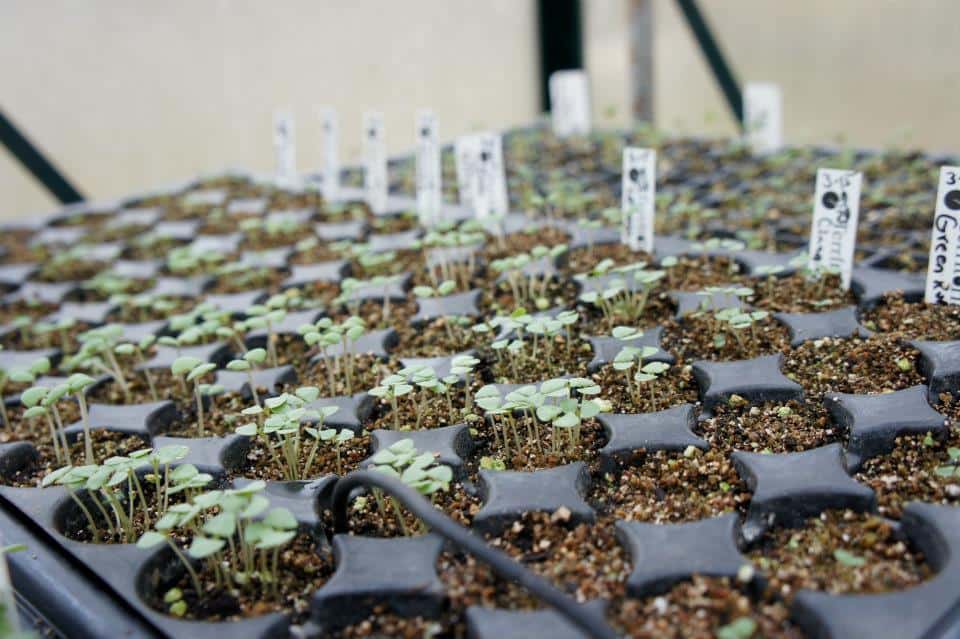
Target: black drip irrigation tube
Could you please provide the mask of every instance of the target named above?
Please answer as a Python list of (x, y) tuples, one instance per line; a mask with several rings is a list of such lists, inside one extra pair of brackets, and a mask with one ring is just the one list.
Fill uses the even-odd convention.
[(395, 479), (379, 472), (362, 470), (352, 472), (339, 480), (335, 485), (332, 496), (332, 506), (335, 533), (347, 533), (349, 498), (356, 487), (375, 487), (394, 498), (425, 523), (430, 529), (491, 567), (500, 577), (513, 581), (550, 606), (559, 614), (594, 639), (619, 639), (619, 635), (608, 625), (601, 614), (580, 604), (553, 586), (545, 579), (525, 568), (502, 551), (490, 546), (478, 535), (457, 523), (439, 511), (416, 491)]

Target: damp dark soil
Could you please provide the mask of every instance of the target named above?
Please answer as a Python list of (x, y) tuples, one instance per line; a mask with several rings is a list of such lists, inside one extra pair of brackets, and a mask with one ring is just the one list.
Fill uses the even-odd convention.
[(824, 512), (807, 520), (801, 527), (793, 529), (776, 528), (765, 535), (750, 557), (769, 578), (769, 589), (788, 601), (799, 589), (811, 589), (837, 593), (875, 593), (904, 590), (930, 577), (931, 572), (922, 555), (900, 539), (890, 522), (875, 515), (844, 510)]

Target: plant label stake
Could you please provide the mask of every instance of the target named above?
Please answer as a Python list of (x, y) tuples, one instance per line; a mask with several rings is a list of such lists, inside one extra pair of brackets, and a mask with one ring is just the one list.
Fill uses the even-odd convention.
[(588, 135), (591, 130), (591, 119), (589, 83), (587, 74), (582, 70), (563, 70), (554, 72), (549, 79), (549, 88), (551, 107), (551, 116), (553, 131), (557, 137), (566, 137), (572, 135)]
[(339, 190), (340, 164), (339, 159), (339, 132), (337, 112), (331, 107), (324, 107), (321, 111), (321, 126), (324, 138), (323, 143), (324, 167), (323, 180), (322, 184), (324, 197), (329, 200), (333, 200), (337, 198)]
[(455, 144), (458, 186), (461, 204), (473, 208), (476, 217), (480, 219), (506, 215), (508, 208), (508, 202), (501, 136), (496, 133), (487, 132), (458, 138)]
[(292, 114), (289, 110), (279, 109), (274, 112), (274, 144), (277, 161), (277, 175), (280, 180), (291, 183), (296, 177), (296, 159), (294, 119)]
[(960, 244), (960, 233), (957, 228), (960, 223), (960, 167), (954, 166), (941, 166), (931, 238), (924, 302), (931, 304), (960, 304)]
[(852, 271), (857, 228), (862, 176), (860, 172), (830, 169), (818, 169), (816, 178), (815, 201), (809, 248), (808, 270), (821, 276), (824, 272), (838, 272), (841, 278), (841, 285), (844, 290), (849, 289)]
[(386, 210), (387, 194), (387, 162), (384, 139), (384, 125), (382, 112), (365, 112), (363, 119), (363, 136), (364, 184), (366, 200), (374, 214), (381, 214)]
[(417, 115), (415, 130), (415, 135), (417, 142), (416, 167), (417, 207), (421, 225), (430, 226), (438, 222), (441, 213), (442, 187), (441, 161), (436, 116), (432, 111), (424, 110)]
[(631, 251), (642, 251), (653, 253), (655, 201), (656, 150), (636, 147), (626, 147), (623, 153), (622, 178), (622, 210), (623, 218), (621, 234), (621, 242), (627, 245)]
[(779, 86), (771, 83), (748, 83), (745, 88), (744, 95), (744, 117), (746, 141), (753, 151), (760, 153), (773, 153), (779, 151), (782, 145), (782, 94)]

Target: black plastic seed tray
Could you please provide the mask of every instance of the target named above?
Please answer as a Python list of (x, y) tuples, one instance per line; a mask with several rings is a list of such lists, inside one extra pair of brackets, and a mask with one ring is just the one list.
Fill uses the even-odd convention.
[[(298, 482), (271, 482), (265, 492), (273, 504), (286, 506), (335, 563), (335, 572), (309, 598), (309, 608), (218, 623), (176, 618), (154, 604), (183, 574), (169, 550), (142, 550), (133, 545), (77, 542), (63, 533), (78, 512), (64, 488), (0, 486), (0, 536), (4, 544), (24, 543), (29, 550), (8, 557), (17, 594), (60, 637), (325, 637), (383, 611), (400, 618), (443, 619), (451, 601), (437, 564), (442, 552), (456, 550), (437, 535), (381, 538), (335, 533), (327, 513), (338, 477), (325, 475)], [(605, 412), (598, 417), (602, 433), (595, 458), (531, 470), (477, 469), (482, 446), (475, 421), (401, 433), (385, 427), (372, 432), (369, 456), (405, 437), (453, 468), (456, 479), (482, 504), (472, 517), (472, 530), (496, 538), (529, 512), (564, 513), (564, 525), (605, 521), (595, 499), (597, 484), (635, 462), (639, 451), (689, 457), (713, 448), (699, 426), (728, 406), (809, 401), (810, 389), (786, 374), (784, 361), (805, 344), (822, 339), (865, 337), (878, 331), (863, 325), (863, 314), (898, 290), (908, 302), (923, 298), (923, 270), (901, 268), (903, 249), (922, 255), (925, 230), (899, 244), (871, 229), (852, 279), (853, 303), (827, 311), (773, 313), (771, 318), (789, 334), (785, 350), (738, 359), (687, 360), (697, 399), (644, 412)], [(797, 527), (828, 509), (877, 512), (876, 492), (854, 476), (867, 461), (889, 453), (903, 435), (946, 437), (950, 427), (940, 395), (958, 390), (960, 347), (955, 341), (913, 340), (921, 383), (869, 394), (826, 392), (820, 404), (840, 435), (824, 445), (788, 452), (733, 450), (728, 456), (750, 499), (738, 509), (722, 509), (696, 521), (614, 521), (616, 536), (632, 565), (624, 580), (624, 598), (647, 601), (696, 575), (742, 581), (749, 554), (772, 529)], [(221, 176), (197, 180), (151, 197), (137, 197), (100, 207), (75, 206), (41, 223), (15, 229), (24, 244), (43, 247), (43, 260), (0, 264), (5, 308), (47, 308), (46, 319), (70, 317), (91, 327), (116, 321), (116, 303), (89, 300), (83, 280), (51, 279), (43, 268), (71, 245), (84, 244), (106, 270), (151, 282), (145, 293), (212, 303), (238, 317), (276, 291), (292, 287), (340, 289), (355, 265), (348, 259), (295, 264), (293, 244), (265, 253), (246, 249), (244, 231), (200, 233), (214, 209), (261, 218), (277, 212), (270, 205), (232, 194)], [(835, 594), (807, 589), (791, 595), (788, 602), (792, 631), (813, 637), (960, 637), (956, 611), (960, 602), (960, 512), (954, 504), (912, 502), (894, 524), (902, 542), (922, 554), (932, 576), (910, 589), (872, 594)], [(733, 274), (755, 281), (757, 290), (797, 271), (796, 251), (704, 244), (705, 237), (737, 237), (743, 229), (771, 227), (779, 248), (804, 245), (802, 214), (748, 222), (748, 212), (724, 205), (748, 173), (761, 182), (771, 169), (736, 149), (710, 162), (708, 141), (677, 142), (683, 148), (661, 179), (663, 196), (724, 211), (698, 222), (698, 237), (685, 237), (680, 224), (657, 238), (655, 261), (686, 256), (730, 260)], [(174, 401), (129, 405), (92, 402), (89, 417), (95, 427), (138, 436), (154, 448), (181, 442), (190, 448), (186, 459), (223, 486), (241, 486), (253, 442), (241, 435), (183, 438), (165, 434), (188, 407)], [(160, 258), (145, 258), (134, 249), (136, 236), (100, 241), (110, 226), (170, 224), (170, 235), (204, 250), (231, 254), (281, 274), (268, 287), (218, 294), (215, 277), (167, 274)], [(411, 207), (409, 159), (391, 163), (395, 184), (386, 215), (348, 226), (307, 215), (322, 242), (361, 241), (377, 253), (422, 251), (423, 229), (378, 232), (378, 224)], [(354, 301), (418, 305), (410, 323), (421, 328), (450, 314), (485, 320), (495, 314), (481, 289), (467, 289), (449, 297), (416, 299), (411, 290), (420, 274), (410, 270), (384, 285), (355, 288)], [(560, 610), (510, 610), (473, 606), (458, 615), (468, 637), (584, 637)], [(224, 368), (237, 349), (226, 339), (199, 346), (158, 346), (142, 367), (163, 372), (178, 356), (189, 355), (218, 366), (216, 380), (227, 393), (250, 398), (246, 376)], [(640, 345), (655, 349), (648, 360), (678, 365), (676, 331), (704, 306), (692, 290), (662, 290), (662, 298), (676, 313), (664, 326), (646, 326)], [(507, 232), (554, 229), (567, 235), (570, 252), (619, 242), (619, 229), (578, 224), (572, 219), (513, 213), (502, 222)], [(444, 377), (457, 351), (430, 358), (405, 354), (396, 328), (371, 326), (354, 350), (407, 366), (427, 364)], [(340, 407), (327, 424), (361, 433), (383, 415), (385, 407), (360, 389), (351, 395), (321, 398), (314, 405)], [(625, 345), (592, 319), (584, 331), (583, 371), (602, 372)], [(523, 275), (545, 278), (579, 293), (608, 288), (611, 278), (572, 279), (563, 257), (531, 261)], [(588, 172), (571, 160), (566, 179), (617, 201), (620, 179), (613, 160), (593, 162)], [(13, 436), (0, 445), (0, 473), (8, 480), (38, 462), (37, 443)], [(294, 365), (258, 370), (255, 384), (273, 395), (298, 380)], [(0, 350), (0, 366), (15, 371), (45, 354), (57, 365), (58, 349)], [(123, 323), (123, 333), (131, 339), (172, 333), (165, 320)], [(326, 310), (290, 313), (274, 332), (292, 336)], [(800, 152), (787, 158), (805, 175), (823, 154)], [(483, 361), (483, 376), (506, 392), (527, 384), (493, 378), (490, 359)], [(542, 168), (529, 179), (543, 191), (557, 176)], [(250, 348), (266, 344), (266, 333), (251, 332), (246, 339)], [(564, 147), (556, 139), (540, 145), (530, 144), (545, 154)], [(250, 185), (258, 183), (249, 176), (231, 175), (228, 184)], [(164, 194), (189, 213), (171, 216)], [(575, 297), (565, 302), (586, 316), (592, 311)], [(424, 263), (452, 257), (429, 248)], [(514, 207), (521, 209), (521, 188), (512, 182)], [(534, 309), (551, 318), (564, 306)], [(8, 325), (0, 336), (11, 340), (17, 329)], [(4, 401), (13, 410), (20, 400), (13, 394)], [(756, 566), (756, 589), (767, 577)], [(77, 423), (66, 430), (75, 439), (81, 431)], [(463, 260), (484, 246), (464, 248)], [(598, 218), (587, 206), (582, 217)], [(513, 138), (539, 134), (521, 130)], [(763, 196), (776, 203), (776, 190)]]

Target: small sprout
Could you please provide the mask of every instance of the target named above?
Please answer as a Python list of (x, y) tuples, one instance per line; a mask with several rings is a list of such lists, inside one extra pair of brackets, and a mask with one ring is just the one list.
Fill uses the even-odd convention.
[[(371, 458), (376, 471), (398, 479), (425, 496), (431, 497), (438, 492), (448, 490), (453, 477), (452, 469), (448, 466), (437, 462), (434, 453), (418, 453), (412, 439), (401, 439), (388, 447), (379, 451)], [(405, 536), (410, 534), (398, 503), (391, 498), (386, 499), (392, 504), (398, 523)], [(382, 515), (386, 518), (386, 509), (381, 491), (375, 489), (374, 494)]]
[(247, 372), (248, 385), (255, 402), (259, 407), (260, 401), (253, 375), (254, 366), (262, 365), (267, 356), (265, 349), (261, 348), (256, 348), (248, 351), (239, 359), (235, 359), (229, 362), (226, 367), (230, 371)]
[(180, 356), (171, 365), (171, 372), (175, 378), (179, 378), (185, 389), (187, 383), (193, 382), (193, 392), (196, 402), (198, 421), (198, 430), (200, 438), (205, 436), (204, 413), (203, 397), (215, 394), (222, 389), (218, 386), (200, 383), (202, 378), (216, 369), (216, 364), (203, 362), (196, 357), (186, 356)]
[(836, 561), (848, 567), (855, 568), (864, 566), (867, 560), (862, 557), (855, 555), (844, 549), (835, 549), (833, 555)]
[(905, 358), (900, 358), (895, 362), (900, 371), (905, 372), (910, 372), (913, 368), (913, 364), (909, 359), (904, 357)]
[(751, 617), (739, 617), (730, 623), (717, 629), (716, 635), (717, 639), (751, 639), (755, 635), (757, 628), (757, 623)]

